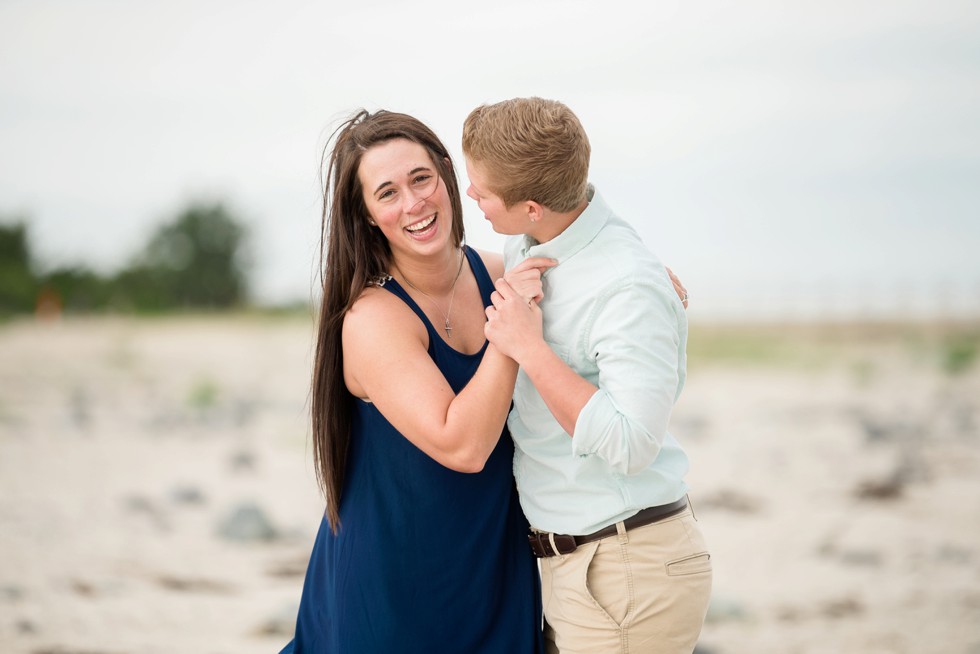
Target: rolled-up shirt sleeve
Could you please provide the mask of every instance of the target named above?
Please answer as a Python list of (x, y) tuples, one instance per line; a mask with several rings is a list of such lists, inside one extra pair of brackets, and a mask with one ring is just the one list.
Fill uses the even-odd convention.
[(653, 280), (626, 280), (605, 291), (595, 307), (582, 341), (599, 371), (591, 381), (599, 388), (582, 409), (576, 423), (571, 451), (577, 456), (599, 456), (617, 473), (628, 475), (643, 471), (657, 458), (666, 437), (671, 411), (683, 385), (685, 360), (681, 342), (678, 310), (684, 311), (672, 289)]

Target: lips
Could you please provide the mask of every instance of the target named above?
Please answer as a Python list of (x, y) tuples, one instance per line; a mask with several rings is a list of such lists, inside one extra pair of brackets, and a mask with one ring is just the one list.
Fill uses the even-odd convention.
[(405, 230), (414, 235), (419, 235), (423, 233), (434, 224), (438, 214), (434, 214), (431, 216), (406, 227)]

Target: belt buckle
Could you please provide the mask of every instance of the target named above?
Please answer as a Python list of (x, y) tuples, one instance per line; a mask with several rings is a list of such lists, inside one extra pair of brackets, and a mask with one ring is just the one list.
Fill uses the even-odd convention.
[(542, 533), (538, 532), (534, 532), (527, 535), (533, 554), (539, 558), (545, 558), (553, 555), (550, 545), (546, 537), (542, 538)]

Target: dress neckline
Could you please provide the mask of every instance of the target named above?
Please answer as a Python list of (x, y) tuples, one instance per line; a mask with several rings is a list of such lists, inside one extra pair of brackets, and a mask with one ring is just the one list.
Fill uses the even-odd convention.
[[(430, 351), (434, 346), (440, 346), (458, 356), (468, 358), (475, 358), (482, 357), (488, 345), (488, 341), (484, 339), (482, 346), (475, 352), (469, 353), (461, 351), (452, 346), (439, 332), (420, 306), (397, 280), (389, 274), (379, 280), (378, 286), (385, 288), (400, 298), (419, 316), (426, 328), (430, 340), (429, 347)], [(462, 247), (468, 263), (476, 279), (484, 307), (488, 306), (489, 300), (489, 294), (487, 290), (487, 283), (489, 279), (489, 274), (478, 253), (464, 243)]]

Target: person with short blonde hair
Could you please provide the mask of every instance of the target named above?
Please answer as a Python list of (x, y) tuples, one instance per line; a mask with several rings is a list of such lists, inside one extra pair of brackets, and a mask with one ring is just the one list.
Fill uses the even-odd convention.
[(462, 140), (464, 152), (470, 160), (482, 162), (490, 172), (490, 189), (509, 206), (523, 200), (533, 200), (559, 213), (574, 210), (585, 199), (591, 149), (587, 134), (575, 114), (560, 102), (538, 98), (528, 98), (485, 105), (474, 109), (464, 123)]
[(464, 123), (463, 148), (470, 185), (467, 191), (496, 231), (508, 235), (504, 257), (509, 280), (525, 272), (541, 271), (542, 294), (523, 297), (504, 279), (498, 280), (484, 329), (489, 342), (520, 365), (508, 424), (515, 443), (514, 471), (522, 507), (531, 527), (530, 544), (541, 565), (546, 647), (553, 653), (678, 653), (694, 651), (710, 598), (712, 571), (710, 556), (687, 496), (688, 456), (668, 430), (669, 417), (686, 379), (687, 293), (676, 294), (668, 271), (643, 243), (634, 228), (617, 216), (588, 182), (589, 142), (577, 118), (562, 103), (535, 98), (520, 98), (475, 109)]

